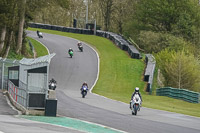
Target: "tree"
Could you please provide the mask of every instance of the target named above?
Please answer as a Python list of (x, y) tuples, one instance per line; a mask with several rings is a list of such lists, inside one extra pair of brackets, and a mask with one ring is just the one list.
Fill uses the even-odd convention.
[(8, 14), (10, 13), (9, 10), (10, 12), (9, 8), (10, 9), (7, 2), (5, 1), (0, 1), (0, 23), (1, 21), (0, 26), (1, 35), (0, 38), (1, 36), (0, 41), (0, 54), (3, 50), (3, 48), (6, 40), (5, 39), (6, 35), (6, 31), (8, 20)]
[(200, 91), (200, 68), (199, 70), (200, 66), (199, 61), (191, 54), (186, 53), (184, 50), (176, 52), (175, 51), (171, 51), (166, 49), (166, 50), (161, 51), (157, 56), (156, 54), (156, 59), (158, 64), (161, 69), (163, 76), (164, 74), (165, 80), (165, 86), (170, 86), (175, 88), (188, 89), (195, 91)]
[(5, 47), (5, 51), (3, 55), (3, 56), (5, 59), (8, 55), (11, 47), (13, 43), (14, 41), (15, 43), (15, 37), (14, 33), (17, 32), (17, 29), (15, 28), (16, 22), (17, 24), (16, 19), (18, 19), (16, 10), (17, 4), (16, 2), (12, 2), (14, 3), (9, 3), (11, 4), (10, 6), (12, 10), (11, 9), (11, 14), (9, 16), (10, 21), (8, 23), (7, 34), (8, 32), (7, 39), (7, 43)]
[(58, 1), (50, 0), (8, 0), (10, 1), (5, 0), (1, 0), (0, 3), (0, 54), (1, 56), (6, 58), (10, 50), (11, 49), (17, 53), (18, 54), (24, 54), (23, 51), (25, 51), (24, 47), (23, 47), (25, 43), (25, 39), (26, 35), (24, 34), (25, 32), (25, 28), (29, 27), (28, 26), (28, 22), (33, 19), (33, 17), (37, 15), (36, 9), (37, 10), (38, 10), (48, 5), (48, 3), (53, 3), (63, 9), (67, 9), (68, 7), (68, 0), (56, 0)]
[(166, 48), (170, 49), (171, 50), (179, 51), (185, 49), (187, 49), (190, 53), (194, 54), (194, 56), (198, 57), (200, 53), (199, 52), (199, 48), (194, 45), (196, 44), (190, 43), (192, 42), (186, 40), (182, 37), (177, 37), (171, 34), (159, 32), (147, 31), (140, 31), (140, 34), (138, 36), (138, 44), (140, 47), (140, 48), (144, 49), (146, 53), (157, 53), (161, 51)]
[(1, 34), (1, 38), (0, 55), (3, 57), (7, 57), (7, 54), (9, 51), (12, 43), (15, 42), (15, 36), (14, 32), (18, 33), (17, 32), (17, 29), (16, 31), (15, 27), (18, 23), (17, 24), (18, 19), (17, 14), (18, 11), (17, 6), (17, 1), (15, 0), (10, 0), (9, 2), (5, 0), (1, 1), (0, 2), (0, 11), (1, 9), (0, 16), (1, 16), (0, 19), (3, 19), (0, 22), (0, 27), (2, 30)]
[(155, 32), (168, 32), (173, 34), (176, 36), (181, 36), (187, 39), (191, 40), (195, 37), (199, 38), (199, 34), (197, 34), (194, 30), (199, 31), (200, 27), (199, 22), (200, 24), (200, 16), (199, 14), (200, 8), (197, 1), (191, 0), (183, 0), (179, 1), (175, 0), (142, 0), (137, 2), (137, 4), (135, 14), (132, 20), (133, 20), (135, 25), (133, 25), (135, 29), (142, 30), (151, 30)]
[(138, 37), (138, 44), (140, 48), (145, 50), (145, 53), (154, 53), (152, 52), (156, 53), (159, 52), (163, 49), (167, 48), (169, 45), (168, 38), (169, 40), (169, 38), (167, 34), (158, 33), (151, 31), (140, 31), (140, 33)]
[(24, 27), (25, 18), (25, 14), (26, 0), (21, 0), (19, 1), (19, 5), (18, 5), (20, 10), (19, 11), (19, 24), (18, 35), (18, 39), (17, 43), (16, 52), (17, 54), (21, 54), (22, 43), (23, 39)]
[(125, 23), (129, 22), (132, 15), (134, 11), (133, 5), (134, 7), (134, 2), (131, 0), (125, 0), (121, 1), (117, 0), (113, 0), (113, 11), (111, 18), (111, 23), (112, 27), (111, 27), (113, 31), (121, 34), (123, 33), (123, 31)]
[[(136, 12), (136, 16), (138, 21), (146, 25), (146, 28), (149, 28), (155, 31), (171, 31), (172, 29), (172, 25), (175, 24), (176, 24), (177, 19), (179, 16), (179, 14), (185, 10), (186, 4), (188, 4), (188, 0), (184, 0), (180, 1), (174, 0), (168, 1), (170, 0), (143, 0), (138, 2)], [(188, 7), (187, 8), (188, 10)]]
[(104, 30), (107, 31), (109, 30), (110, 26), (111, 16), (113, 8), (112, 10), (113, 2), (113, 0), (99, 0), (99, 4), (103, 18), (104, 22)]
[(70, 3), (69, 10), (67, 11), (69, 15), (68, 14), (69, 18), (69, 26), (72, 27), (73, 23), (73, 19), (77, 19), (78, 22), (77, 23), (78, 27), (83, 28), (85, 28), (85, 20), (86, 8), (85, 4), (83, 0), (75, 0), (77, 1), (71, 0)]

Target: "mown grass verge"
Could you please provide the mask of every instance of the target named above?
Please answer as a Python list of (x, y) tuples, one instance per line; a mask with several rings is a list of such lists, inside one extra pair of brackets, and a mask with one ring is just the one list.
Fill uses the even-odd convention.
[(24, 49), (26, 50), (21, 52), (23, 52), (23, 56), (22, 54), (19, 55), (18, 53), (17, 55), (14, 49), (10, 49), (10, 50), (7, 57), (9, 59), (15, 59), (20, 60), (25, 57), (28, 58), (32, 58), (33, 56), (33, 54), (30, 47), (27, 39), (26, 38), (26, 42), (24, 46), (23, 45), (23, 49)]
[(123, 51), (118, 48), (110, 41), (104, 38), (96, 36), (90, 35), (86, 35), (78, 34), (47, 30), (43, 29), (29, 28), (28, 30), (34, 31), (39, 30), (43, 32), (65, 36), (77, 39), (85, 42), (91, 45), (97, 50), (100, 57), (100, 70), (99, 79), (96, 85), (93, 90), (93, 92), (107, 97), (113, 99), (121, 101), (127, 103), (129, 103), (131, 95), (137, 85), (139, 87), (142, 93), (143, 99), (143, 106), (151, 108), (158, 109), (175, 112), (200, 117), (200, 104), (194, 104), (183, 101), (170, 98), (152, 95), (148, 95), (144, 90), (146, 84), (143, 80), (143, 72), (145, 66), (143, 60), (131, 59), (127, 53), (127, 52)]
[(43, 56), (48, 54), (48, 52), (46, 48), (47, 47), (45, 47), (39, 42), (29, 37), (25, 38), (27, 39), (26, 42), (25, 46), (26, 52), (24, 54), (26, 55), (20, 55), (16, 54), (14, 50), (12, 49), (10, 50), (7, 58), (10, 59), (15, 59), (20, 60), (25, 57), (26, 58), (34, 58), (34, 54), (29, 44), (29, 40), (31, 42), (34, 48), (36, 53), (36, 57), (38, 57)]
[(36, 52), (36, 57), (38, 57), (43, 56), (48, 54), (48, 52), (45, 46), (41, 45), (41, 43), (29, 37), (27, 37), (31, 42)]

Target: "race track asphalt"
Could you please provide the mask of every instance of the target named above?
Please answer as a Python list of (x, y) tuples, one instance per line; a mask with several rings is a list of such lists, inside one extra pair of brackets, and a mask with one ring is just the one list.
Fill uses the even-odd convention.
[[(149, 133), (191, 133), (200, 133), (200, 118), (185, 115), (152, 109), (146, 108), (141, 108), (141, 110), (137, 116), (132, 116), (131, 112), (128, 105), (124, 103), (106, 98), (89, 92), (85, 99), (81, 98), (80, 87), (85, 80), (89, 85), (89, 87), (92, 87), (96, 80), (98, 73), (98, 56), (96, 52), (87, 44), (83, 43), (84, 52), (79, 52), (77, 45), (77, 40), (67, 37), (43, 33), (44, 38), (38, 38), (35, 32), (29, 30), (27, 35), (41, 42), (49, 49), (50, 53), (56, 53), (56, 56), (51, 60), (50, 69), (50, 73), (49, 78), (53, 78), (57, 81), (57, 85), (56, 94), (58, 101), (58, 115), (65, 116), (82, 120), (92, 122), (110, 127), (116, 129), (123, 131), (132, 133), (136, 132)], [(73, 58), (69, 58), (69, 56), (67, 52), (70, 47), (74, 50), (74, 54)]]

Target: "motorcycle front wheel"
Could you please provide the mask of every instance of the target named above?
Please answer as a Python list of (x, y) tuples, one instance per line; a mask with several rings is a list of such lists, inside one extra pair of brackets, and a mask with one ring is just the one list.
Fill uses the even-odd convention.
[(85, 97), (87, 93), (88, 92), (83, 91), (82, 94), (82, 98), (86, 98)]
[(133, 114), (137, 115), (137, 111), (138, 107), (137, 106), (139, 105), (135, 105), (134, 107), (134, 111), (135, 113)]
[(136, 115), (135, 114), (132, 110), (132, 115)]

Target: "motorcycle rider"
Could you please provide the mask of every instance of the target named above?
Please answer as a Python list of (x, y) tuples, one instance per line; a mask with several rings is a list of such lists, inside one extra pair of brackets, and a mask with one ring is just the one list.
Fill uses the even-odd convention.
[[(81, 90), (82, 97), (84, 98), (87, 93), (88, 90), (88, 86), (86, 82), (85, 81), (82, 85), (80, 90)], [(86, 86), (87, 87), (85, 92), (84, 90), (84, 86)], [(85, 95), (83, 97), (84, 91), (85, 93)]]
[(79, 50), (82, 52), (83, 52), (83, 47), (81, 42), (79, 41), (77, 45)]
[(37, 29), (37, 34), (39, 37), (39, 31)]
[(70, 53), (72, 51), (73, 52), (72, 48), (69, 48), (68, 53)]
[(37, 30), (37, 34), (39, 38), (43, 38), (42, 34), (43, 33)]
[(83, 87), (86, 86), (87, 86), (88, 89), (88, 84), (85, 82), (82, 84), (81, 91)]
[(77, 45), (78, 47), (82, 46), (82, 43), (79, 41)]
[(56, 83), (55, 79), (53, 78), (48, 82), (51, 83)]
[(133, 100), (133, 97), (136, 95), (134, 94), (138, 94), (141, 100), (141, 104), (142, 102), (142, 97), (140, 93), (139, 92), (139, 87), (136, 87), (134, 92), (131, 97), (130, 104), (130, 110), (131, 108), (131, 104)]

